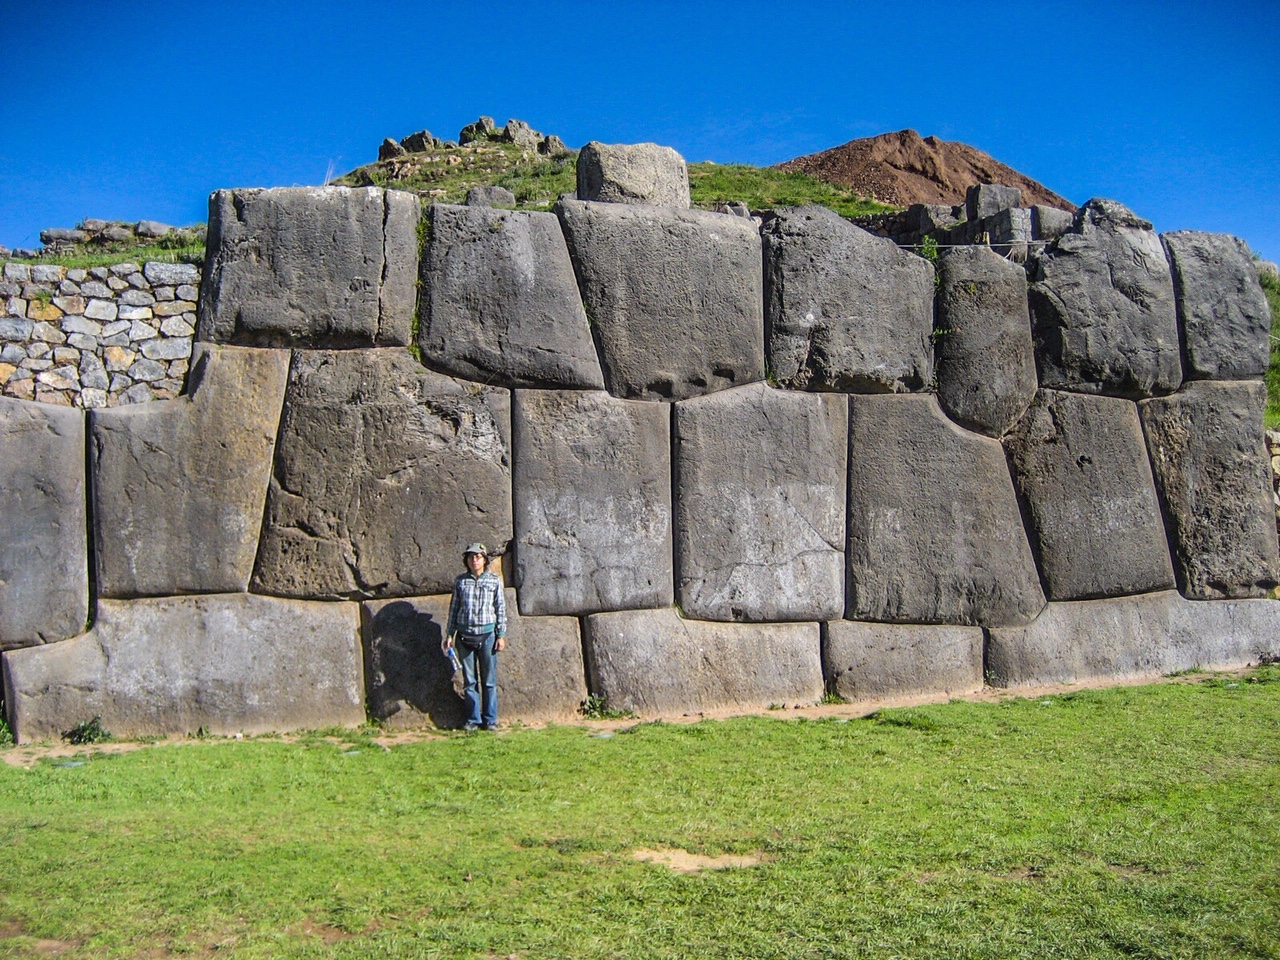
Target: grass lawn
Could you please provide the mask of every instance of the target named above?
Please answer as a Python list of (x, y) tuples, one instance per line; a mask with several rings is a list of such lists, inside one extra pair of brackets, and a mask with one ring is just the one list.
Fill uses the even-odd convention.
[[(828, 958), (841, 957), (1280, 957), (1280, 668), (1271, 665), (1250, 675), (1013, 700), (885, 710), (869, 718), (784, 719), (782, 714), (685, 724), (586, 725), (428, 738), (383, 749), (368, 730), (322, 738), (195, 741), (112, 754), (89, 748), (73, 759), (48, 757), (25, 768), (0, 762), (0, 835), (5, 853), (0, 894), (0, 957), (566, 957)], [(730, 868), (681, 873), (645, 852), (741, 857)]]

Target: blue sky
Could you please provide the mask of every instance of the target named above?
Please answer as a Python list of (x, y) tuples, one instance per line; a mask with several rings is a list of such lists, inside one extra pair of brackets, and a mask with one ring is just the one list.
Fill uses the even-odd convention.
[(690, 160), (771, 164), (858, 138), (906, 128), (972, 144), (1078, 203), (1096, 195), (1120, 200), (1164, 231), (1187, 228), (1235, 233), (1267, 259), (1280, 259), (1280, 143), (1275, 122), (1280, 84), (1280, 0), (1192, 2), (819, 2), (431, 2), (97, 2), (0, 0), (6, 82), (0, 124), (0, 245), (38, 246), (38, 230), (94, 217), (187, 224), (206, 218), (208, 193), (220, 187), (307, 185), (373, 160), (380, 140), (425, 128), (447, 139), (479, 115), (518, 117), (570, 143), (654, 141), (675, 147)]

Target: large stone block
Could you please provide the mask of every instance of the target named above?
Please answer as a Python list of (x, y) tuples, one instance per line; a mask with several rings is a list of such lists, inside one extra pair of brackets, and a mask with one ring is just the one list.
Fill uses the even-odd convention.
[(603, 389), (604, 381), (564, 238), (555, 214), (494, 209), (486, 206), (436, 205), (430, 208), (431, 239), (422, 262), (420, 347), (425, 361), (442, 371), (495, 386)]
[(286, 351), (196, 344), (186, 395), (174, 400), (91, 411), (90, 420), (97, 580), (100, 596), (116, 598), (194, 593), (245, 591), (253, 568), (289, 363)]
[(83, 632), (88, 616), (88, 561), (85, 480), (85, 429), (82, 411), (0, 397), (0, 546), (0, 650), (62, 640)]
[(236, 594), (99, 602), (94, 629), (75, 639), (4, 654), (5, 698), (15, 738), (21, 743), (50, 738), (96, 716), (115, 736), (138, 737), (204, 732), (221, 735), (360, 724), (365, 719), (357, 605), (323, 604)]
[(823, 659), (829, 688), (846, 700), (860, 702), (929, 695), (955, 695), (974, 692), (983, 687), (983, 631), (977, 627), (871, 623), (847, 621), (832, 621), (825, 624)]
[(1071, 231), (1065, 233), (1031, 264), (1029, 294), (1042, 387), (1139, 398), (1175, 390), (1182, 380), (1179, 337), (1171, 274), (1164, 250), (1150, 223), (1114, 201), (1093, 199), (1078, 211)]
[(1172, 590), (1128, 598), (1050, 603), (1035, 621), (1025, 626), (990, 629), (987, 650), (987, 682), (994, 686), (1008, 687), (1156, 676), (1195, 668), (1224, 669), (1280, 657), (1280, 603), (1267, 600), (1216, 601), (1204, 602), (1185, 600)]
[(934, 269), (926, 260), (899, 249), (892, 241), (876, 237), (825, 208), (809, 206), (780, 212), (763, 229), (766, 340), (771, 374), (782, 385), (801, 389), (864, 392), (900, 392), (924, 388), (932, 378), (931, 336), (933, 329)]
[(353, 351), (299, 351), (294, 353), (253, 587), (257, 592), (306, 598), (373, 598), (428, 595), (450, 590), (466, 543), (479, 540), (498, 550), (511, 538), (510, 392), (460, 381), (425, 369), (401, 348)]
[(1034, 350), (1030, 331), (1025, 270), (983, 246), (951, 248), (941, 259), (935, 355), (938, 400), (947, 414), (958, 424), (994, 437), (1001, 437), (1021, 416), (1038, 388)]
[(1280, 578), (1280, 553), (1277, 542), (1269, 464), (1262, 433), (1262, 419), (1266, 398), (1265, 384), (1257, 381), (1216, 382), (1195, 380), (1173, 396), (1146, 401), (1139, 408), (1154, 475), (1164, 512), (1180, 593), (1194, 600), (1264, 596)]
[(769, 624), (734, 624), (682, 619), (673, 608), (598, 614), (584, 619), (589, 688), (612, 708), (630, 710), (641, 715), (666, 715), (721, 709), (759, 709), (775, 704), (813, 704), (823, 696), (820, 631), (817, 623)]
[(673, 599), (670, 422), (668, 405), (618, 400), (596, 391), (516, 391), (514, 404), (515, 580), (523, 615), (572, 614), (670, 605)]
[(659, 400), (680, 400), (764, 378), (760, 237), (752, 221), (730, 215), (698, 211), (564, 200), (557, 206), (587, 312), (593, 327), (607, 388), (614, 396)]
[(629, 144), (607, 144), (591, 141), (580, 150), (577, 163), (577, 196), (579, 200), (631, 204), (647, 204), (687, 209), (690, 205), (690, 190), (685, 159), (674, 149), (651, 143)]
[(220, 190), (211, 195), (205, 278), (200, 290), (198, 337), (202, 340), (273, 346), (356, 346), (408, 345), (416, 297), (420, 203), (413, 194), (376, 188), (298, 187), (290, 188)]
[(1163, 235), (1162, 239), (1171, 264), (1178, 314), (1184, 339), (1185, 376), (1189, 379), (1261, 379), (1267, 371), (1271, 314), (1248, 246), (1235, 236), (1194, 231), (1178, 231)]
[(829, 619), (842, 616), (844, 610), (847, 401), (841, 396), (778, 391), (760, 383), (675, 404), (676, 542), (678, 599), (684, 615), (699, 619), (734, 621), (781, 621)]
[[(465, 705), (451, 687), (452, 668), (441, 650), (442, 631), (447, 622), (450, 594), (438, 596), (365, 602), (362, 607), (369, 714), (397, 729), (430, 724), (445, 728), (461, 727), (465, 721)], [(505, 591), (508, 617), (507, 648), (498, 655), (498, 698), (500, 720), (543, 720), (573, 716), (586, 697), (585, 674), (578, 619), (570, 617), (521, 617), (518, 610), (515, 590)]]
[(993, 625), (1030, 622), (1045, 603), (1002, 448), (998, 442), (961, 429), (944, 416), (932, 396), (851, 396), (850, 418), (847, 618), (889, 622)]
[(1051, 600), (1072, 600), (1169, 590), (1175, 583), (1164, 526), (1135, 403), (1127, 400), (1043, 390), (1005, 442), (1016, 485), (1022, 497), (1047, 597)]

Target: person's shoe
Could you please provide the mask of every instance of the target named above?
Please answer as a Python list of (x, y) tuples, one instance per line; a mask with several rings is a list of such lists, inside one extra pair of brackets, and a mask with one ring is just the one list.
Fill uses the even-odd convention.
[(491, 732), (496, 732), (496, 724), (482, 724), (480, 728), (481, 730)]
[(463, 728), (464, 732), (474, 732), (479, 728), (477, 724), (471, 723), (466, 723)]

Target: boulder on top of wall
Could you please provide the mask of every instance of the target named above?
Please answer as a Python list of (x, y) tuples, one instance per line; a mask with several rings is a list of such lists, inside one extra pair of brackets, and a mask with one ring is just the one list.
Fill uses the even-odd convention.
[(91, 411), (90, 415), (92, 490), (98, 590), (103, 597), (235, 592), (247, 589), (254, 562), (290, 356), (284, 351), (197, 344), (193, 352), (187, 395), (174, 400)]
[(983, 687), (983, 631), (978, 627), (872, 623), (838, 620), (825, 623), (823, 659), (828, 687), (851, 703), (924, 695), (955, 695), (975, 692)]
[(665, 405), (618, 400), (598, 391), (520, 391), (515, 392), (513, 419), (514, 446), (518, 452), (513, 471), (515, 498), (515, 578), (521, 611), (525, 615), (570, 614), (671, 605), (672, 599), (672, 523), (669, 408)]
[(294, 352), (253, 586), (254, 591), (284, 596), (324, 598), (371, 598), (427, 595), (451, 590), (464, 545), (478, 539), (497, 551), (511, 537), (510, 435), (510, 392), (461, 381), (422, 368), (404, 349)]
[(595, 614), (583, 620), (589, 687), (593, 693), (604, 698), (610, 707), (646, 715), (687, 713), (715, 709), (758, 709), (774, 704), (813, 705), (823, 694), (820, 629), (817, 623), (761, 624), (735, 624), (682, 619), (673, 608)]
[(328, 604), (274, 599), (242, 593), (123, 601), (100, 600), (94, 628), (76, 639), (4, 654), (6, 699), (16, 740), (23, 743), (56, 737), (77, 724), (98, 716), (104, 728), (124, 738), (204, 732), (223, 735), (359, 724), (365, 720), (358, 610), (355, 604)]
[[(366, 681), (370, 716), (394, 728), (418, 727), (429, 723), (442, 728), (460, 728), (465, 722), (465, 705), (451, 687), (452, 668), (441, 647), (451, 596), (447, 595), (364, 602), (362, 609)], [(507, 588), (505, 595), (508, 620), (508, 647), (499, 655), (500, 667), (497, 677), (499, 715), (502, 720), (543, 720), (573, 716), (587, 695), (578, 619), (571, 617), (521, 617), (516, 609), (516, 591)]]
[(557, 207), (588, 316), (592, 322), (607, 387), (614, 396), (639, 399), (680, 400), (764, 378), (760, 238), (754, 223), (738, 217), (701, 211), (560, 200)]
[(1027, 303), (1025, 270), (984, 246), (969, 246), (950, 249), (941, 257), (935, 354), (938, 400), (947, 414), (963, 426), (999, 438), (1018, 420), (1035, 394), (1037, 379)]
[(1123, 598), (1052, 603), (1030, 625), (990, 629), (987, 647), (987, 682), (998, 687), (1071, 683), (1093, 680), (1160, 676), (1191, 669), (1222, 669), (1269, 661), (1280, 656), (1280, 603), (1268, 600), (1249, 600), (1202, 602), (1187, 600), (1172, 591)]
[(763, 226), (766, 339), (771, 372), (780, 384), (791, 388), (861, 392), (901, 392), (924, 388), (932, 378), (930, 337), (933, 330), (934, 271), (929, 262), (853, 225), (826, 208), (810, 206), (781, 211)]
[(1172, 281), (1164, 250), (1150, 223), (1115, 201), (1092, 199), (1077, 211), (1072, 228), (1036, 258), (1029, 268), (1029, 297), (1042, 387), (1139, 398), (1175, 390), (1182, 380), (1179, 337)]
[(976, 184), (968, 187), (966, 191), (965, 207), (967, 221), (973, 223), (1012, 208), (1018, 208), (1021, 203), (1021, 192), (1019, 188), (996, 184)]
[(993, 625), (1030, 622), (1045, 602), (1000, 443), (964, 430), (945, 418), (932, 396), (854, 396), (850, 397), (849, 529), (847, 618), (891, 622)]
[(1135, 403), (1124, 399), (1042, 390), (1017, 426), (1004, 441), (1017, 488), (1021, 494), (1048, 599), (1061, 601), (1124, 595), (1171, 589), (1175, 583), (1164, 526)]
[(760, 383), (678, 403), (675, 407), (676, 549), (679, 605), (686, 616), (700, 619), (730, 621), (783, 621), (828, 619), (842, 616), (844, 608), (847, 402), (843, 396), (780, 391)]
[(367, 346), (408, 344), (416, 296), (420, 202), (414, 194), (377, 188), (303, 187), (293, 188), (219, 190), (211, 195), (205, 282), (200, 287), (198, 339), (264, 346)]
[(0, 525), (0, 650), (63, 640), (83, 632), (88, 616), (88, 551), (86, 539), (85, 429), (83, 411), (0, 397), (0, 510), (5, 518)]
[(559, 220), (551, 213), (501, 210), (484, 207), (435, 204), (429, 209), (431, 239), (422, 258), (419, 344), (424, 359), (434, 367), (461, 377), (501, 386), (603, 389), (604, 381)]
[(1262, 597), (1280, 580), (1280, 560), (1275, 527), (1269, 462), (1260, 429), (1266, 400), (1266, 386), (1258, 381), (1193, 381), (1173, 396), (1146, 401), (1138, 405), (1154, 475), (1165, 515), (1180, 593), (1191, 599)]
[(1247, 244), (1232, 235), (1178, 230), (1162, 237), (1172, 268), (1177, 310), (1183, 333), (1185, 374), (1188, 379), (1262, 379), (1268, 367), (1271, 313)]
[(577, 160), (577, 196), (578, 200), (628, 204), (645, 204), (686, 209), (690, 207), (690, 190), (685, 159), (674, 149), (651, 143), (627, 144), (608, 144), (592, 141), (582, 147)]
[(1056, 239), (1071, 229), (1075, 216), (1070, 212), (1054, 207), (1043, 205), (1034, 205), (1030, 208), (1033, 239), (1048, 241)]
[(465, 201), (466, 206), (475, 207), (495, 207), (512, 208), (516, 206), (516, 199), (514, 194), (505, 187), (490, 185), (481, 185), (470, 188), (467, 193)]

